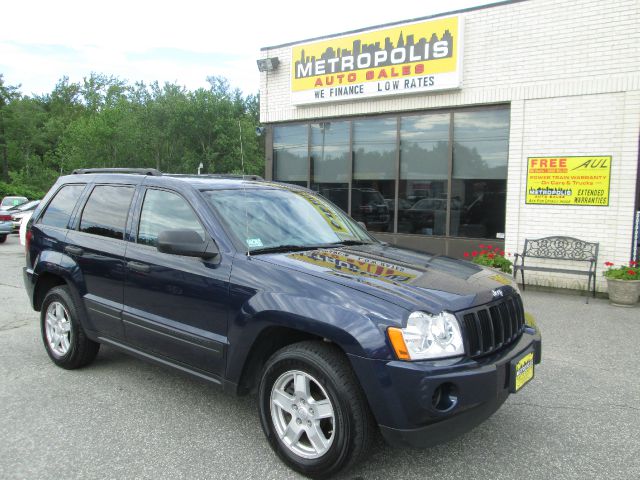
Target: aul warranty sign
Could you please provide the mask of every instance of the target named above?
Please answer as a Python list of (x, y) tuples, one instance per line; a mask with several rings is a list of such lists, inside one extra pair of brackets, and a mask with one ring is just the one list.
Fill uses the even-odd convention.
[(529, 157), (527, 161), (526, 204), (553, 205), (593, 206), (609, 206), (609, 196), (612, 156), (558, 156), (556, 157)]
[(460, 88), (462, 79), (462, 53), (463, 35), (462, 18), (454, 16), (364, 32), (311, 43), (299, 44), (292, 47), (291, 69), (291, 98), (293, 104), (323, 103), (397, 94), (406, 94)]

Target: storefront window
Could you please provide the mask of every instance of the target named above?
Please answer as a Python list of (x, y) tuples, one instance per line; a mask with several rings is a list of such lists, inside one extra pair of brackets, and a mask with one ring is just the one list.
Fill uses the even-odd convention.
[(286, 126), (276, 126), (273, 130), (273, 142), (274, 180), (290, 183), (306, 187), (308, 178), (308, 129), (307, 125), (290, 125)]
[(446, 222), (449, 152), (449, 134), (450, 114), (438, 114), (402, 117), (400, 125), (400, 174), (398, 208), (398, 232), (428, 235), (446, 235)]
[(346, 212), (348, 208), (349, 174), (350, 169), (349, 158), (350, 126), (349, 122), (327, 122), (311, 124), (311, 166), (312, 170), (311, 181), (311, 188), (330, 200)]
[(491, 110), (459, 112), (454, 112), (454, 144), (453, 155), (451, 236), (486, 238), (493, 238), (504, 233), (506, 202), (506, 188), (509, 128), (509, 109), (492, 109)]
[(354, 155), (351, 214), (353, 218), (364, 223), (369, 231), (386, 232), (393, 232), (393, 221), (395, 190), (395, 179), (397, 124), (397, 118), (375, 118), (377, 119), (358, 120), (353, 122), (353, 151)]
[[(357, 119), (273, 126), (273, 179), (310, 187), (346, 211), (351, 207), (351, 216), (374, 232), (477, 238), (500, 238), (504, 233), (506, 206), (506, 189), (510, 111), (508, 107), (491, 107), (484, 109), (462, 110)], [(397, 230), (393, 223), (397, 211)]]

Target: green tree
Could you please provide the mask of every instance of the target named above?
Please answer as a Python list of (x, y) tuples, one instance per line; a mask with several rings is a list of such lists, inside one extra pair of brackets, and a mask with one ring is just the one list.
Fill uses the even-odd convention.
[(5, 85), (3, 75), (0, 73), (0, 151), (2, 167), (2, 180), (5, 182), (9, 182), (9, 151), (7, 135), (7, 131), (8, 127), (11, 123), (11, 114), (8, 107), (9, 107), (11, 103), (20, 97), (19, 90), (18, 92), (19, 86), (15, 86)]

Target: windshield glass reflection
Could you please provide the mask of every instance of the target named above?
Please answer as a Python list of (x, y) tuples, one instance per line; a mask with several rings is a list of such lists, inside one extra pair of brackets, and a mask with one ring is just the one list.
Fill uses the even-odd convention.
[(276, 189), (264, 188), (249, 188), (241, 190), (216, 190), (203, 192), (236, 238), (248, 251), (281, 246), (313, 246), (355, 241), (369, 243), (374, 241), (362, 228), (338, 208), (320, 197), (303, 190), (286, 189), (280, 188)]

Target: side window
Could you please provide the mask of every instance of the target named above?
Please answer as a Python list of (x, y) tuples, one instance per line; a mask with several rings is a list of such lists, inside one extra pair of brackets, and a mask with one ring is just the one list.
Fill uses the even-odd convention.
[(201, 235), (202, 239), (206, 238), (204, 231), (197, 217), (192, 209), (185, 199), (174, 193), (166, 191), (148, 189), (145, 196), (140, 219), (137, 242), (145, 245), (156, 246), (159, 232), (171, 229), (188, 229), (196, 231)]
[(118, 186), (110, 186), (102, 185), (94, 188), (84, 208), (80, 224), (80, 231), (84, 232), (122, 240), (124, 237), (124, 232), (128, 213), (131, 201), (134, 191), (134, 187)]
[(50, 226), (62, 228), (66, 228), (68, 224), (70, 216), (76, 203), (85, 187), (85, 185), (66, 185), (59, 190), (49, 204), (39, 223)]

